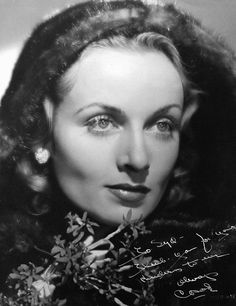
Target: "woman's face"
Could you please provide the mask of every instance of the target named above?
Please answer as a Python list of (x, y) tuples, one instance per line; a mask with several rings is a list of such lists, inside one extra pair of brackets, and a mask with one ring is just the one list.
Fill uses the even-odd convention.
[(72, 67), (65, 75), (62, 81), (63, 85), (68, 87), (62, 102), (54, 111), (53, 126), (54, 145), (53, 160), (56, 176), (62, 189), (69, 199), (79, 208), (87, 211), (98, 220), (107, 224), (119, 224), (127, 213), (132, 208), (132, 218), (146, 217), (156, 208), (164, 192), (178, 155), (180, 126), (183, 103), (183, 91), (180, 76), (171, 62), (164, 54), (151, 51), (137, 51), (108, 48), (91, 50), (76, 63)]

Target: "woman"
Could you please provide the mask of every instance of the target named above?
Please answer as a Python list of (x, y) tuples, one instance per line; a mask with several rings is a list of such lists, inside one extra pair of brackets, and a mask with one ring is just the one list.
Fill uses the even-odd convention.
[[(226, 46), (207, 31), (194, 19), (170, 6), (147, 5), (139, 1), (105, 1), (100, 3), (90, 2), (72, 7), (38, 26), (26, 43), (14, 70), (11, 82), (2, 100), (1, 109), (1, 239), (2, 252), (1, 265), (2, 283), (12, 269), (23, 263), (31, 262), (35, 265), (40, 265), (39, 276), (27, 280), (27, 288), (19, 286), (25, 267), (10, 276), (11, 281), (16, 280), (16, 296), (27, 305), (93, 305), (157, 305), (230, 305), (235, 303), (235, 287), (230, 280), (234, 274), (233, 245), (235, 237), (234, 212), (235, 156), (232, 141), (235, 136), (235, 89), (234, 56)], [(72, 211), (69, 217), (69, 230), (76, 238), (66, 250), (62, 239), (53, 240), (53, 235), (66, 233), (64, 216)], [(86, 211), (89, 217), (100, 224), (94, 235), (92, 228), (78, 236), (78, 226), (87, 224), (86, 217), (73, 217), (75, 213), (81, 215)], [(76, 257), (63, 257), (62, 253), (77, 247), (79, 241), (86, 250), (81, 255), (84, 265), (75, 266), (80, 260), (77, 249)], [(17, 303), (11, 288), (6, 286), (1, 303)], [(144, 219), (149, 233), (134, 219)], [(81, 285), (88, 275), (96, 283)], [(126, 225), (113, 232), (127, 215)], [(78, 269), (85, 266), (84, 275), (80, 278)], [(112, 283), (109, 275), (116, 275)], [(50, 248), (56, 243), (50, 255)], [(104, 248), (96, 251), (96, 246)]]

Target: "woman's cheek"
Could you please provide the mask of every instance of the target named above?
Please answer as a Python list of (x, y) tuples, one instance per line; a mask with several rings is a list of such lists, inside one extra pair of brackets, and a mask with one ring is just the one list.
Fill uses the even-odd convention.
[(94, 176), (99, 175), (105, 172), (108, 166), (111, 171), (112, 164), (114, 161), (114, 142), (106, 140), (90, 135), (86, 135), (76, 132), (78, 133), (69, 133), (63, 137), (64, 141), (61, 141), (62, 137), (55, 137), (56, 142), (55, 149), (55, 161), (58, 166), (59, 167), (63, 166), (64, 170), (75, 174), (79, 174), (82, 176)]
[(179, 153), (179, 138), (174, 138), (172, 142), (166, 143), (158, 143), (155, 145), (155, 149), (153, 151), (152, 157), (152, 161), (155, 165), (154, 167), (164, 175), (168, 175), (174, 166), (178, 157)]

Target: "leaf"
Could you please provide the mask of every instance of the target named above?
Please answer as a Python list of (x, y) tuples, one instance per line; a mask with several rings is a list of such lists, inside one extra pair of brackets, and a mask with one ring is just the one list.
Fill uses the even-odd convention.
[(82, 236), (78, 236), (77, 238), (73, 240), (73, 244), (75, 244), (76, 245), (83, 237), (84, 236), (80, 237)]
[(85, 222), (87, 218), (87, 212), (85, 211), (83, 215), (82, 220)]
[(84, 237), (84, 232), (81, 232), (78, 236), (78, 237), (72, 242), (76, 244), (77, 243)]
[(60, 253), (62, 255), (66, 254), (65, 253), (65, 250), (63, 248), (59, 246), (54, 246), (51, 251), (51, 254), (54, 255)]
[(133, 268), (133, 265), (124, 265), (126, 266), (122, 266), (121, 268), (115, 270), (118, 272), (122, 272), (127, 270), (131, 270), (129, 269)]
[(116, 298), (114, 298), (114, 302), (120, 306), (128, 306), (128, 305), (123, 303), (120, 299)]
[(32, 284), (33, 280), (32, 276), (30, 276), (27, 280), (27, 284), (28, 288), (30, 288)]
[(18, 283), (15, 285), (15, 289), (19, 289), (20, 288), (20, 284)]
[(19, 268), (20, 271), (24, 270), (28, 270), (29, 268), (29, 266), (25, 264), (21, 264), (19, 267)]
[(10, 273), (9, 276), (9, 278), (14, 279), (19, 279), (22, 277), (18, 274), (14, 273)]
[(91, 226), (100, 227), (100, 225), (94, 222), (90, 221), (90, 224)]
[(124, 248), (119, 248), (119, 253), (122, 254), (126, 252), (126, 249)]
[(69, 261), (66, 266), (65, 271), (66, 274), (70, 274), (71, 272), (71, 268), (72, 266), (70, 261)]
[(94, 235), (94, 231), (92, 227), (91, 226), (87, 226), (87, 228), (88, 232), (92, 234), (93, 235)]
[(132, 209), (129, 209), (129, 210), (126, 216), (126, 221), (130, 221), (132, 216)]
[(45, 269), (41, 266), (37, 267), (36, 266), (35, 273), (37, 274), (43, 271)]
[(67, 300), (65, 299), (61, 300), (60, 299), (57, 303), (58, 306), (62, 306), (66, 305)]
[(76, 253), (73, 257), (73, 260), (76, 261), (81, 257), (81, 252)]
[(133, 233), (134, 239), (137, 239), (138, 237), (138, 232), (136, 228), (133, 228)]
[(65, 263), (69, 261), (70, 260), (66, 257), (61, 257), (56, 260), (59, 262)]
[(68, 233), (68, 234), (72, 232), (78, 228), (78, 225), (74, 225), (70, 226), (69, 229), (68, 227), (66, 232)]
[(72, 219), (72, 213), (70, 211), (65, 217), (65, 218), (70, 219)]
[(58, 236), (54, 236), (56, 246), (57, 245), (64, 245), (65, 244), (65, 240), (61, 239), (61, 235), (56, 235)]

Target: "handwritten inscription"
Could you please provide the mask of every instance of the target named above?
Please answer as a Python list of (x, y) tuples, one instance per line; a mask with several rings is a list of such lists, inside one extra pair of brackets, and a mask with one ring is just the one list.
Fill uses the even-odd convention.
[[(217, 261), (221, 260), (225, 257), (230, 255), (230, 253), (224, 253), (222, 249), (217, 248), (217, 242), (228, 238), (233, 231), (236, 231), (236, 226), (233, 225), (229, 227), (215, 232), (208, 237), (203, 235), (202, 233), (196, 232), (187, 237), (187, 244), (185, 241), (185, 236), (178, 237), (172, 236), (164, 240), (158, 240), (154, 239), (150, 241), (148, 248), (143, 247), (135, 247), (134, 250), (136, 254), (134, 257), (122, 264), (132, 263), (134, 268), (138, 270), (128, 277), (131, 278), (138, 277), (141, 282), (145, 283), (149, 281), (160, 280), (171, 277), (176, 285), (176, 290), (173, 290), (173, 294), (176, 298), (183, 299), (189, 299), (187, 298), (197, 299), (205, 296), (208, 294), (214, 294), (218, 291), (214, 285), (215, 285), (220, 274), (216, 271), (209, 271), (205, 265), (207, 271), (204, 273), (198, 273), (202, 270), (203, 264), (207, 264), (211, 260)], [(153, 253), (157, 252), (157, 249), (161, 256), (157, 258), (153, 258)], [(182, 248), (188, 244), (190, 248)], [(199, 265), (202, 269), (197, 269)]]
[(136, 247), (134, 248), (135, 250), (138, 254), (138, 255), (123, 263), (118, 267), (121, 267), (127, 264), (128, 263), (133, 262), (133, 260), (138, 258), (142, 256), (150, 253), (151, 252), (151, 248), (150, 250), (149, 248), (144, 251), (140, 251), (141, 247)]
[(194, 248), (183, 250), (185, 251), (181, 254), (180, 252), (173, 253), (175, 254), (173, 255), (179, 259), (172, 265), (172, 267), (181, 259), (187, 259), (189, 258), (186, 256), (184, 256), (196, 249), (198, 248), (196, 247), (192, 247)]
[(208, 238), (203, 238), (200, 234), (196, 233), (197, 236), (200, 237), (205, 254), (206, 253), (207, 253), (211, 252), (212, 248), (212, 246), (208, 247), (210, 246), (207, 246), (207, 243), (212, 239)]
[(189, 278), (185, 276), (178, 281), (177, 284), (178, 286), (182, 286), (187, 283), (196, 282), (197, 280), (206, 279), (212, 281), (216, 281), (217, 279), (218, 273), (216, 272), (211, 272), (203, 275), (199, 275), (193, 278)]
[(213, 254), (206, 257), (205, 256), (200, 260), (204, 261), (214, 258), (219, 258), (231, 255), (228, 253), (225, 254), (219, 254), (221, 255), (216, 254)]
[(150, 280), (159, 278), (160, 279), (164, 277), (166, 275), (172, 274), (177, 272), (181, 272), (184, 271), (180, 268), (178, 268), (173, 270), (159, 271), (158, 273), (154, 275), (147, 276), (141, 275), (143, 276), (139, 279), (143, 282), (149, 281)]
[(215, 254), (213, 254), (208, 256), (204, 256), (204, 257), (200, 259), (196, 259), (191, 261), (187, 261), (186, 263), (182, 264), (182, 266), (189, 266), (191, 268), (197, 265), (199, 261), (204, 261), (204, 262), (210, 259), (215, 258), (219, 258), (231, 255), (228, 253), (224, 253), (226, 254), (219, 254), (221, 255)]
[(228, 228), (221, 230), (223, 231), (218, 231), (214, 233), (216, 234), (214, 235), (219, 236), (219, 241), (223, 240), (224, 239), (229, 236), (231, 231), (236, 230), (236, 226), (232, 225)]
[(134, 263), (134, 265), (139, 271), (136, 273), (128, 277), (131, 278), (132, 278), (138, 275), (144, 271), (144, 270), (156, 267), (164, 263), (166, 263), (166, 259), (165, 259), (161, 257), (158, 259), (154, 260), (148, 264), (140, 263)]
[(153, 240), (152, 239), (151, 244), (156, 246), (158, 248), (162, 247), (167, 246), (171, 248), (172, 248), (173, 245), (177, 243), (177, 241), (175, 237), (171, 237), (170, 240), (166, 241), (161, 241), (161, 242)]
[(195, 299), (202, 297), (206, 295), (207, 291), (210, 292), (218, 292), (218, 290), (213, 289), (209, 283), (204, 283), (202, 288), (198, 289), (191, 289), (186, 292), (182, 290), (176, 290), (174, 291), (174, 295), (178, 298), (182, 299), (186, 299), (192, 297)]

